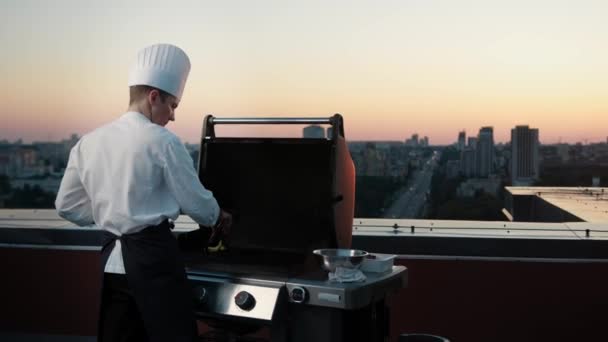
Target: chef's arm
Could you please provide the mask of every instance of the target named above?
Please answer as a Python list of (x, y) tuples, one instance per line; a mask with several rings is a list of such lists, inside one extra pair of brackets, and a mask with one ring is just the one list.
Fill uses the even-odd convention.
[(90, 225), (94, 223), (91, 201), (79, 177), (77, 165), (77, 150), (79, 145), (76, 145), (71, 151), (67, 167), (63, 176), (59, 190), (55, 201), (55, 205), (58, 215), (67, 220), (80, 226)]
[(198, 176), (194, 168), (192, 159), (181, 142), (178, 140), (169, 142), (165, 153), (164, 177), (172, 194), (179, 204), (182, 212), (190, 217), (196, 222), (201, 225), (210, 227), (215, 225), (220, 215), (220, 209), (218, 204), (211, 191), (205, 189), (198, 179)]

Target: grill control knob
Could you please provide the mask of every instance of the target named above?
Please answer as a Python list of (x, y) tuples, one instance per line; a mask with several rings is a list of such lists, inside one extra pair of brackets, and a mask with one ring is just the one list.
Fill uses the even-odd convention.
[(206, 303), (208, 298), (207, 291), (204, 287), (196, 287), (194, 290), (194, 294), (193, 292), (195, 304), (199, 305), (204, 304)]
[(240, 308), (246, 311), (250, 311), (251, 310), (255, 307), (256, 303), (256, 301), (254, 297), (249, 293), (245, 291), (238, 292), (234, 299), (235, 300), (235, 304)]
[(293, 287), (290, 293), (290, 297), (293, 302), (298, 303), (302, 303), (306, 302), (307, 298), (308, 297), (307, 292), (304, 288), (300, 287)]

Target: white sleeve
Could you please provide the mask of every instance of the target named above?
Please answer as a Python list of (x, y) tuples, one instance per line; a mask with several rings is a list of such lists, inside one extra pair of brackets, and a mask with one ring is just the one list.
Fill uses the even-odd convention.
[(163, 167), (164, 177), (172, 194), (179, 204), (181, 211), (189, 216), (196, 222), (204, 226), (213, 226), (218, 219), (220, 211), (219, 206), (211, 191), (205, 189), (199, 180), (197, 173), (194, 168), (192, 159), (188, 153), (184, 145), (176, 138), (171, 140), (164, 155), (165, 159), (165, 164)]
[(78, 170), (78, 153), (79, 143), (70, 152), (69, 160), (55, 201), (55, 206), (58, 214), (63, 218), (80, 226), (90, 225), (94, 223), (91, 202), (89, 197), (81, 181)]

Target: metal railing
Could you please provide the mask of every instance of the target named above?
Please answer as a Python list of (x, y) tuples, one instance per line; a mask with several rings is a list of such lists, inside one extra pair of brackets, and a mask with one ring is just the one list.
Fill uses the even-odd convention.
[[(514, 223), (510, 222), (506, 223), (496, 222), (487, 223), (482, 221), (458, 221), (438, 220), (431, 222), (428, 220), (418, 220), (414, 219), (408, 220), (376, 219), (356, 219), (354, 221), (353, 231), (358, 234), (373, 233), (391, 233), (395, 235), (430, 234), (435, 234), (448, 233), (451, 235), (467, 235), (473, 232), (477, 235), (485, 235), (494, 236), (499, 235), (506, 236), (510, 235), (515, 236), (519, 235), (532, 236), (536, 232), (545, 237), (551, 237), (553, 235), (546, 233), (555, 233), (553, 236), (557, 238), (566, 238), (569, 236), (575, 238), (608, 238), (608, 223), (602, 226), (597, 224), (589, 224), (594, 227), (584, 227), (587, 223), (539, 223), (535, 222), (531, 223), (521, 222)], [(532, 227), (528, 225), (535, 225), (538, 227)]]

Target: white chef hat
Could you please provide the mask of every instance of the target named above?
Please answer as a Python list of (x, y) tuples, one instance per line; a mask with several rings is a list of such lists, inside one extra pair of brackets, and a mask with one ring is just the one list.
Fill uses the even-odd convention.
[(128, 84), (129, 86), (142, 85), (150, 86), (164, 91), (174, 96), (179, 100), (182, 95), (190, 69), (190, 62), (188, 57), (183, 50), (173, 45), (167, 44), (156, 44), (144, 48), (139, 51), (135, 62), (130, 69)]

